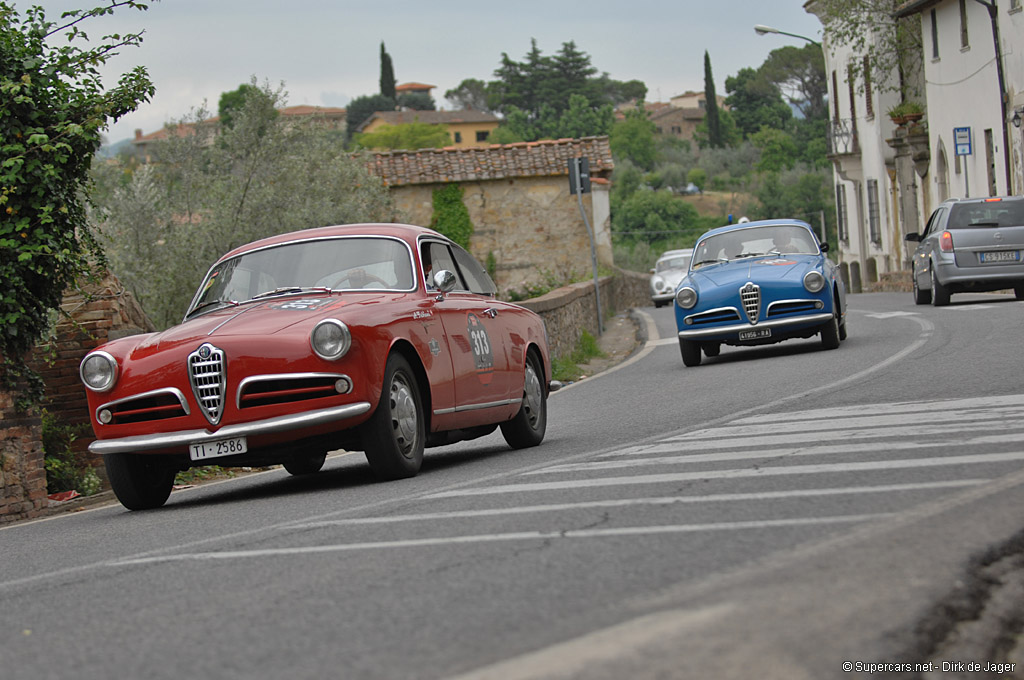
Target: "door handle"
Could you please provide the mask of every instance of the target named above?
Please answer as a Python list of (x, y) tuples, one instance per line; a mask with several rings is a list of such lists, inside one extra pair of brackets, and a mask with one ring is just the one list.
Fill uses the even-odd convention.
[(482, 313), (493, 319), (491, 320), (495, 319), (498, 314), (497, 309), (493, 308), (486, 308)]

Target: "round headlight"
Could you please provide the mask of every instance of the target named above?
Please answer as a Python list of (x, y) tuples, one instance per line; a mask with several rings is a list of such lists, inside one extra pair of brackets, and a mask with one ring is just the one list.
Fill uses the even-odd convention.
[(652, 284), (656, 292), (661, 292), (665, 287), (665, 281), (660, 277), (656, 277), (652, 280)]
[(116, 382), (118, 371), (117, 361), (109, 353), (102, 351), (97, 351), (89, 354), (83, 359), (80, 365), (80, 378), (87, 388), (97, 392), (104, 392), (110, 390)]
[(687, 287), (682, 287), (676, 294), (676, 301), (679, 306), (684, 309), (690, 309), (694, 307), (697, 301), (697, 293), (693, 288)]
[(821, 273), (817, 271), (810, 271), (805, 276), (803, 280), (804, 285), (807, 290), (812, 293), (819, 293), (825, 286), (825, 279)]
[(322, 358), (331, 361), (339, 359), (345, 355), (351, 346), (351, 337), (348, 327), (341, 321), (334, 319), (324, 319), (317, 324), (312, 331), (310, 340), (313, 351)]

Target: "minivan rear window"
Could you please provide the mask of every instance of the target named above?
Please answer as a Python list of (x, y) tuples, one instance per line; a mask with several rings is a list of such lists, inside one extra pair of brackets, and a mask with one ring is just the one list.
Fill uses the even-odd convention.
[(956, 204), (952, 206), (947, 228), (976, 228), (1024, 226), (1024, 201), (1018, 200), (1002, 200), (974, 203)]

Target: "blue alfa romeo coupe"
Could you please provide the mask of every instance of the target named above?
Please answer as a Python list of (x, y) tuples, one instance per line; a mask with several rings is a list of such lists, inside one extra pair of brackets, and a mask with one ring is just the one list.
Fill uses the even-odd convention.
[(708, 231), (697, 242), (688, 272), (675, 291), (675, 312), (682, 359), (685, 366), (699, 366), (703, 356), (718, 357), (721, 345), (746, 346), (770, 344), (793, 338), (809, 338), (820, 334), (823, 349), (836, 349), (846, 337), (846, 296), (845, 287), (835, 264), (827, 258), (828, 243), (820, 243), (809, 225), (799, 220), (781, 219), (733, 224)]

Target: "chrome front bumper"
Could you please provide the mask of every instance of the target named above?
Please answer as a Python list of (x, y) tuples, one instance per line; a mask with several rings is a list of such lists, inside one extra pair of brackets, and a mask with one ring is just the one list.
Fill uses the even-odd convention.
[(206, 430), (191, 430), (124, 437), (115, 439), (97, 439), (88, 446), (89, 451), (95, 454), (134, 453), (178, 447), (187, 447), (192, 444), (210, 442), (235, 437), (264, 435), (317, 426), (362, 415), (371, 409), (370, 402), (358, 402), (352, 404), (225, 426), (213, 432)]
[(833, 316), (832, 312), (816, 314), (783, 319), (778, 319), (760, 322), (755, 325), (747, 323), (719, 326), (679, 331), (678, 335), (679, 339), (686, 340), (718, 339), (729, 336), (738, 336), (739, 332), (764, 328), (785, 330), (789, 328), (808, 327), (827, 323)]

